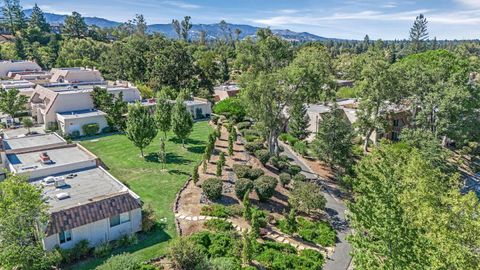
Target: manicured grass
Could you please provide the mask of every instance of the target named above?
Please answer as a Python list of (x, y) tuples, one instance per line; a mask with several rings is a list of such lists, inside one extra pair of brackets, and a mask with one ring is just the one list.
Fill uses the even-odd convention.
[[(145, 151), (145, 160), (140, 156), (140, 152), (125, 136), (119, 134), (81, 141), (81, 144), (99, 157), (109, 167), (109, 172), (128, 186), (141, 197), (142, 201), (152, 205), (160, 219), (166, 218), (165, 229), (159, 229), (147, 235), (140, 235), (138, 244), (129, 248), (115, 251), (115, 253), (130, 252), (143, 261), (162, 255), (169, 239), (177, 237), (174, 223), (173, 204), (176, 194), (184, 184), (191, 174), (193, 166), (201, 160), (207, 138), (211, 130), (207, 122), (199, 122), (194, 124), (194, 128), (187, 145), (183, 149), (181, 143), (175, 139), (172, 133), (168, 134), (166, 145), (167, 158), (166, 171), (162, 171), (162, 165), (158, 162), (159, 140), (163, 134), (159, 134), (149, 147)], [(75, 269), (92, 269), (103, 262), (106, 259), (93, 259), (78, 263), (71, 268)]]

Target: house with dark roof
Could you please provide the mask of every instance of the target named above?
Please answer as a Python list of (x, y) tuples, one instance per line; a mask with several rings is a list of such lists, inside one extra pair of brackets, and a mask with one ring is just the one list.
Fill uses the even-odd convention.
[(11, 173), (26, 176), (32, 184), (41, 188), (48, 207), (50, 218), (45, 224), (38, 224), (43, 234), (42, 240), (43, 246), (46, 250), (51, 250), (58, 246), (64, 249), (72, 248), (76, 243), (87, 239), (91, 247), (123, 237), (140, 231), (142, 222), (141, 205), (140, 197), (104, 169), (100, 160), (93, 154), (81, 146), (74, 144), (69, 144), (62, 138), (54, 133), (46, 134), (12, 138), (5, 138), (1, 141), (2, 163)]

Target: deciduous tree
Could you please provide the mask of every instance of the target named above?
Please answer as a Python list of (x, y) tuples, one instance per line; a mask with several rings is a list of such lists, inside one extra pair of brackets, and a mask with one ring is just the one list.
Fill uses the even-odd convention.
[(126, 132), (127, 138), (133, 142), (135, 146), (139, 148), (141, 153), (141, 156), (144, 157), (144, 150), (152, 141), (157, 135), (157, 131), (154, 119), (146, 107), (137, 102), (133, 105), (130, 105), (128, 109), (128, 117), (126, 125)]
[(185, 140), (188, 139), (193, 127), (193, 120), (192, 115), (188, 111), (181, 97), (179, 97), (176, 102), (172, 110), (172, 129), (174, 133), (182, 142), (182, 147), (185, 147)]
[(6, 90), (4, 89), (0, 89), (0, 110), (10, 116), (14, 122), (15, 113), (16, 114), (25, 109), (28, 98), (25, 96), (20, 94), (19, 90), (17, 89), (10, 89)]

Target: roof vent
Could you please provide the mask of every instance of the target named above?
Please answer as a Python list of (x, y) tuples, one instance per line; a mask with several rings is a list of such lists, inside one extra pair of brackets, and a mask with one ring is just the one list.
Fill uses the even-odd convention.
[(43, 164), (52, 164), (53, 162), (50, 158), (47, 152), (42, 152), (40, 155), (40, 159)]
[(56, 177), (54, 181), (56, 189), (57, 188), (65, 187), (67, 185), (65, 181), (65, 178), (63, 177)]
[(55, 195), (58, 200), (63, 200), (69, 198), (70, 198), (70, 197), (69, 193), (65, 192), (61, 192), (63, 193), (59, 193)]

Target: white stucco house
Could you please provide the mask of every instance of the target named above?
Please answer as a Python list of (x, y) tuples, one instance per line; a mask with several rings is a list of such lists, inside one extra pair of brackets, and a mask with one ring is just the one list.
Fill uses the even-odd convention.
[(5, 61), (0, 61), (0, 77), (8, 77), (9, 72), (15, 72), (34, 71), (42, 71), (41, 67), (35, 62), (31, 61), (17, 60), (9, 60)]
[(43, 233), (42, 243), (45, 250), (51, 250), (57, 247), (64, 249), (73, 248), (78, 241), (87, 240), (91, 247), (107, 242), (118, 239), (124, 235), (129, 235), (140, 231), (142, 226), (141, 202), (140, 197), (106, 171), (101, 165), (101, 161), (94, 155), (80, 145), (69, 144), (62, 138), (54, 133), (7, 139), (3, 139), (1, 145), (2, 165), (14, 174), (27, 176), (31, 183), (42, 188), (43, 195), (48, 206), (49, 220), (44, 224), (39, 224), (39, 228)]
[(72, 68), (54, 68), (50, 71), (52, 75), (50, 79), (50, 83), (71, 83), (69, 84), (79, 83), (104, 82), (104, 80), (101, 74), (98, 70), (80, 67), (76, 67)]
[(61, 129), (64, 134), (69, 134), (76, 129), (83, 135), (82, 126), (86, 124), (97, 123), (101, 131), (107, 124), (105, 117), (105, 113), (94, 109), (93, 100), (91, 96), (94, 87), (99, 87), (104, 88), (110, 93), (119, 96), (121, 92), (124, 101), (130, 103), (141, 100), (140, 92), (134, 85), (126, 82), (108, 82), (101, 84), (85, 84), (77, 85), (65, 84), (37, 85), (29, 101), (30, 106), (32, 110), (32, 116), (38, 124), (43, 124), (46, 130), (55, 125)]
[[(211, 102), (206, 99), (202, 98), (195, 97), (191, 100), (185, 100), (184, 103), (187, 109), (195, 120), (200, 119), (209, 118), (212, 113), (212, 106)], [(142, 101), (142, 105), (145, 106), (149, 107), (151, 112), (153, 113), (156, 105), (156, 100), (154, 99), (148, 99), (150, 100), (146, 100)], [(170, 100), (171, 104), (176, 102), (174, 100)]]

